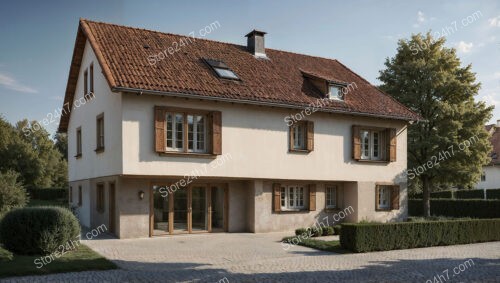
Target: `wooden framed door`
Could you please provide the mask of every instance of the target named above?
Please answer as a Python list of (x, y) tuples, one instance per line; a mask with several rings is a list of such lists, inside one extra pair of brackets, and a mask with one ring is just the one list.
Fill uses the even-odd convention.
[(115, 196), (115, 183), (114, 182), (110, 183), (109, 184), (108, 190), (109, 188), (108, 197), (109, 217), (108, 221), (109, 227), (109, 232), (115, 235), (116, 235), (116, 213), (115, 215), (116, 210), (115, 203), (116, 205)]

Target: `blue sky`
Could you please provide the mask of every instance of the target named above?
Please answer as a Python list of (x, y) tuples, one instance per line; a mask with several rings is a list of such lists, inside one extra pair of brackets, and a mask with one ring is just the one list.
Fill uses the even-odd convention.
[[(385, 58), (395, 56), (398, 38), (407, 38), (413, 33), (432, 31), (446, 36), (447, 46), (456, 48), (463, 65), (471, 63), (482, 88), (477, 98), (497, 107), (491, 122), (500, 119), (500, 1), (395, 1), (230, 1), (26, 1), (0, 1), (0, 113), (12, 123), (24, 118), (32, 120), (41, 120), (61, 106), (64, 94), (79, 17), (179, 34), (197, 33), (201, 29), (217, 20), (221, 26), (209, 34), (205, 38), (240, 44), (246, 44), (244, 35), (254, 28), (266, 31), (266, 47), (337, 59), (374, 84), (380, 83), (377, 79), (379, 70), (383, 69)], [(54, 133), (59, 122), (52, 122), (47, 129)], [(447, 36), (443, 30), (448, 30)]]

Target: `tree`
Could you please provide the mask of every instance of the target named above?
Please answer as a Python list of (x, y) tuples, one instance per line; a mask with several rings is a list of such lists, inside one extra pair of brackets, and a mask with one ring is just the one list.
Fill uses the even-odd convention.
[(0, 216), (12, 209), (18, 207), (22, 207), (26, 205), (27, 201), (27, 195), (25, 190), (21, 183), (17, 182), (20, 173), (10, 170), (5, 173), (0, 173)]
[(67, 162), (68, 156), (67, 157), (68, 152), (68, 144), (67, 134), (65, 133), (57, 133), (54, 135), (55, 145), (56, 149), (62, 154), (63, 157)]
[(392, 58), (387, 58), (385, 62), (386, 69), (380, 71), (379, 79), (383, 82), (381, 89), (426, 119), (408, 126), (408, 175), (410, 183), (415, 177), (422, 186), (423, 196), (424, 216), (430, 216), (430, 191), (434, 186), (449, 184), (466, 187), (470, 187), (477, 182), (481, 174), (481, 167), (489, 162), (488, 154), (491, 148), (484, 126), (491, 117), (493, 107), (488, 107), (482, 102), (475, 102), (474, 98), (480, 88), (470, 65), (462, 67), (454, 49), (444, 47), (445, 38), (434, 39), (429, 32), (425, 35), (420, 34), (414, 35), (408, 40), (399, 40), (396, 55)]

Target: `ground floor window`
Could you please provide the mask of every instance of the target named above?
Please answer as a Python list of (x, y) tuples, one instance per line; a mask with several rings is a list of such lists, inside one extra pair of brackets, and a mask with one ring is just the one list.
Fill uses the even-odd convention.
[(295, 209), (304, 209), (305, 207), (305, 203), (304, 199), (305, 193), (305, 188), (302, 186), (295, 185), (292, 185), (288, 186), (281, 186), (281, 206), (282, 210), (286, 210), (288, 209), (292, 210)]
[(338, 208), (337, 201), (338, 185), (327, 185), (326, 188), (326, 208), (328, 209), (333, 208)]

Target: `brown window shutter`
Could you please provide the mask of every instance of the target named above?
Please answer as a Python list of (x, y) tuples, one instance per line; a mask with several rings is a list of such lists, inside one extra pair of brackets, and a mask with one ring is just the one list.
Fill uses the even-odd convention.
[(399, 195), (400, 187), (398, 186), (392, 186), (391, 199), (391, 209), (394, 210), (399, 210)]
[(212, 126), (211, 128), (212, 144), (212, 154), (214, 154), (218, 155), (222, 154), (222, 121), (221, 112), (219, 111), (214, 111), (210, 113)]
[(362, 159), (361, 158), (361, 148), (360, 131), (360, 127), (358, 126), (353, 125), (352, 128), (352, 151), (353, 159), (358, 160)]
[(165, 126), (165, 113), (163, 109), (158, 107), (155, 107), (155, 120), (154, 124), (155, 128), (155, 151), (158, 152), (165, 152), (165, 141), (166, 137), (165, 135), (166, 131)]
[(309, 184), (309, 211), (315, 211), (316, 209), (316, 186), (315, 184), (311, 184), (310, 186)]
[(375, 191), (376, 196), (375, 197), (375, 207), (377, 210), (380, 209), (379, 204), (379, 194), (380, 186), (377, 185)]
[(289, 149), (290, 151), (294, 149), (294, 140), (293, 129), (293, 125), (291, 126), (289, 126)]
[(273, 208), (274, 212), (280, 212), (281, 210), (281, 185), (278, 183), (274, 183), (273, 186)]
[(397, 161), (396, 160), (396, 152), (397, 144), (396, 129), (394, 128), (390, 128), (385, 131), (387, 131), (387, 135), (386, 135), (388, 139), (387, 145), (387, 149), (388, 161), (393, 162)]
[(307, 121), (307, 150), (309, 151), (313, 151), (314, 149), (314, 122), (312, 121)]

